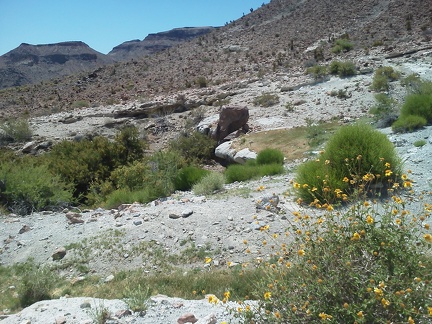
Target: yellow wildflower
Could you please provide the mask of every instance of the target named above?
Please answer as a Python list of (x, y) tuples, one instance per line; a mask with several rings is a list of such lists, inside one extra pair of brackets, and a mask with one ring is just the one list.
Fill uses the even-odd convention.
[(432, 307), (428, 307), (429, 316), (432, 316)]
[(271, 292), (265, 292), (264, 295), (264, 299), (267, 300), (271, 298)]
[(205, 258), (205, 263), (208, 264), (212, 261), (212, 258), (208, 257)]
[(322, 312), (322, 313), (319, 314), (319, 318), (320, 317), (322, 321), (324, 321), (332, 319), (332, 316)]
[(381, 303), (384, 307), (385, 308), (389, 306), (390, 304), (390, 302), (384, 298), (382, 298), (381, 301)]
[(343, 182), (349, 182), (349, 179), (346, 177), (344, 177), (343, 180)]
[(309, 185), (305, 183), (306, 184), (304, 184), (301, 186), (305, 189), (309, 187)]
[(364, 314), (363, 315), (363, 311), (360, 311), (357, 313), (357, 317), (362, 318), (363, 318)]
[(352, 238), (350, 239), (355, 241), (360, 239), (361, 237), (359, 233), (355, 232), (352, 237)]
[(427, 233), (428, 234), (424, 234), (424, 236), (423, 236), (425, 240), (429, 243), (432, 243), (432, 238), (431, 234)]
[(385, 176), (387, 177), (389, 177), (394, 173), (390, 170), (385, 170)]
[(295, 182), (293, 186), (294, 186), (295, 189), (299, 189), (301, 186), (299, 183)]
[(281, 315), (279, 311), (276, 311), (274, 314), (275, 317), (279, 319), (280, 317), (281, 319)]
[(366, 220), (367, 223), (369, 224), (373, 224), (374, 222), (373, 216), (372, 218), (371, 215), (367, 215)]
[(231, 292), (228, 291), (224, 292), (224, 297), (227, 299), (231, 298), (230, 297), (230, 293)]
[(391, 165), (390, 164), (389, 162), (386, 162), (385, 165), (386, 168), (389, 169)]
[(404, 181), (403, 184), (404, 188), (411, 188), (412, 187), (412, 183), (409, 181)]
[(409, 324), (415, 324), (415, 321), (411, 318), (413, 317), (409, 316), (408, 321)]
[(345, 302), (343, 305), (344, 308), (347, 309), (349, 308), (349, 304)]
[(376, 296), (382, 296), (383, 294), (383, 290), (379, 288), (374, 288), (374, 292)]
[(299, 249), (301, 250), (298, 250), (298, 255), (300, 256), (304, 256), (305, 255), (305, 251), (303, 249)]

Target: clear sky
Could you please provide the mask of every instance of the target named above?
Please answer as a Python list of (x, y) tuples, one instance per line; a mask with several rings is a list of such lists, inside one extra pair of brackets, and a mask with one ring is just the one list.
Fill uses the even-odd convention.
[(269, 3), (269, 0), (0, 0), (0, 56), (24, 43), (35, 44), (46, 44), (67, 41), (83, 41), (94, 49), (105, 54), (109, 52), (113, 47), (125, 41), (136, 39), (142, 40), (149, 34), (168, 30), (179, 27), (214, 26), (221, 26), (230, 21), (235, 20), (250, 12), (250, 8), (256, 9), (264, 3)]

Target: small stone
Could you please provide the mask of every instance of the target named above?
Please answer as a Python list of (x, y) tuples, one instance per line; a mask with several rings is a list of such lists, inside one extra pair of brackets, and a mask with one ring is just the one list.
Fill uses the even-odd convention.
[(192, 323), (196, 323), (198, 320), (195, 316), (195, 315), (191, 313), (187, 313), (178, 318), (177, 323), (180, 324)]
[(191, 210), (186, 210), (181, 213), (181, 217), (186, 218), (193, 214), (193, 211)]
[(175, 214), (171, 213), (170, 215), (169, 213), (169, 218), (174, 219), (182, 218), (180, 217), (182, 216)]
[(19, 232), (17, 233), (22, 234), (31, 230), (31, 228), (27, 225), (23, 225), (23, 226), (19, 231)]
[(104, 281), (106, 283), (111, 281), (114, 280), (114, 275), (110, 274), (112, 275), (107, 276)]
[(57, 317), (55, 320), (55, 323), (58, 324), (65, 324), (66, 322), (66, 318), (62, 316), (59, 316), (61, 317)]
[(118, 319), (128, 316), (132, 315), (132, 312), (129, 310), (120, 310), (115, 313), (115, 317), (119, 318)]
[(65, 256), (67, 252), (65, 248), (63, 247), (59, 247), (52, 255), (52, 257), (53, 261), (57, 261), (63, 259)]
[(136, 220), (132, 223), (137, 226), (142, 224), (143, 222), (140, 220)]
[(90, 302), (83, 302), (80, 306), (81, 309), (87, 308), (91, 308), (91, 306)]

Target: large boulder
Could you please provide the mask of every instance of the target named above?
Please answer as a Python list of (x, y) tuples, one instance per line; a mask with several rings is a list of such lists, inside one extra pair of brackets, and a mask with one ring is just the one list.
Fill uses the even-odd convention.
[(215, 131), (212, 135), (214, 139), (220, 142), (228, 135), (238, 130), (243, 128), (247, 128), (247, 124), (249, 117), (249, 111), (247, 107), (233, 106), (228, 106), (222, 108), (219, 115), (219, 119), (218, 124)]

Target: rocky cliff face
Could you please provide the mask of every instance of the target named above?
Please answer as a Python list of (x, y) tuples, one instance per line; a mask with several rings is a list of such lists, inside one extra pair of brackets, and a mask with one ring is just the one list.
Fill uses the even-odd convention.
[(200, 36), (204, 35), (216, 29), (213, 27), (185, 27), (183, 28), (177, 28), (167, 31), (158, 33), (150, 34), (143, 40), (133, 40), (125, 42), (115, 47), (108, 54), (110, 57), (118, 61), (123, 61), (131, 59), (136, 59), (144, 56), (153, 54)]
[(64, 42), (52, 44), (38, 45), (34, 45), (23, 43), (15, 49), (5, 54), (0, 57), (0, 88), (24, 85), (79, 72), (92, 70), (96, 68), (114, 62), (111, 58), (90, 48), (87, 44), (79, 41)]

